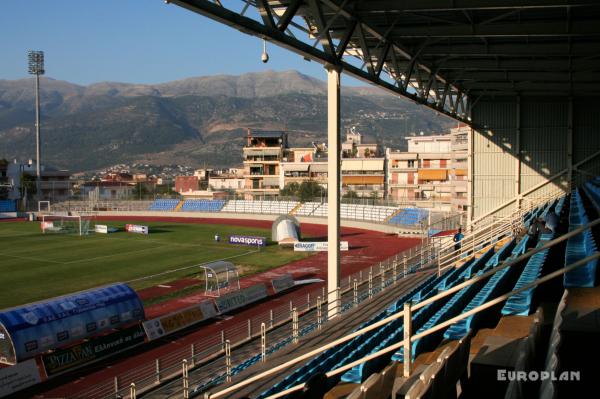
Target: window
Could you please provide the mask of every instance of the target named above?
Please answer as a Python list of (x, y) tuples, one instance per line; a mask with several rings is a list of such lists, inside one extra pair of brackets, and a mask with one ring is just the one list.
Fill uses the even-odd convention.
[(408, 160), (408, 168), (414, 168), (415, 166), (415, 161), (413, 160)]

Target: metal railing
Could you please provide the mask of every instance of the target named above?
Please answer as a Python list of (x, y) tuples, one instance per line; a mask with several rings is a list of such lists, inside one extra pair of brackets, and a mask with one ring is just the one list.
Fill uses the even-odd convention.
[[(282, 364), (270, 368), (266, 371), (248, 378), (243, 381), (223, 389), (213, 394), (208, 393), (203, 396), (207, 399), (217, 399), (285, 369), (363, 334), (383, 326), (402, 317), (407, 328), (404, 339), (381, 350), (326, 373), (328, 378), (342, 373), (367, 361), (401, 348), (404, 348), (404, 376), (408, 377), (412, 371), (412, 351), (411, 343), (502, 302), (511, 296), (530, 289), (570, 271), (600, 257), (600, 252), (595, 252), (591, 255), (564, 267), (519, 288), (505, 293), (455, 317), (451, 318), (417, 334), (411, 334), (412, 313), (426, 306), (477, 282), (484, 280), (503, 269), (518, 264), (534, 255), (581, 233), (585, 230), (600, 224), (600, 218), (571, 231), (536, 248), (530, 250), (514, 259), (505, 262), (482, 274), (471, 278), (429, 298), (413, 306), (406, 302), (403, 310), (372, 324), (302, 355), (296, 357)], [(302, 383), (270, 396), (267, 399), (275, 399), (303, 389), (306, 383)]]
[[(264, 338), (270, 342), (277, 341), (276, 337), (268, 337), (268, 333), (275, 333), (279, 328), (288, 324), (297, 326), (291, 330), (307, 330), (318, 328), (327, 321), (327, 294), (324, 287), (319, 290), (313, 290), (303, 298), (295, 299), (288, 304), (279, 306), (248, 320), (247, 324), (238, 324), (222, 331), (219, 335), (200, 339), (182, 348), (177, 349), (128, 371), (111, 380), (94, 385), (76, 394), (75, 397), (88, 397), (109, 398), (127, 396), (132, 383), (137, 393), (144, 392), (155, 388), (164, 382), (183, 375), (182, 360), (187, 362), (188, 371), (193, 371), (204, 366), (211, 366), (225, 355), (226, 348), (235, 349), (259, 337), (263, 338), (263, 324), (264, 326)], [(495, 220), (488, 226), (484, 226), (467, 234), (459, 251), (453, 251), (453, 243), (442, 244), (439, 240), (429, 237), (423, 239), (421, 245), (404, 251), (374, 265), (342, 279), (336, 294), (340, 299), (338, 306), (345, 312), (417, 270), (432, 270), (437, 268), (439, 273), (450, 266), (468, 252), (475, 252), (486, 248), (502, 237), (509, 235), (515, 220), (520, 221), (527, 210), (519, 210), (508, 216)], [(298, 319), (294, 321), (294, 308)], [(224, 364), (222, 372), (228, 373)], [(508, 222), (510, 227), (502, 227)]]
[[(335, 293), (339, 302), (334, 307), (342, 313), (357, 306), (363, 301), (417, 270), (433, 270), (437, 267), (439, 273), (464, 256), (467, 252), (474, 253), (488, 248), (499, 240), (512, 234), (515, 221), (520, 223), (524, 214), (531, 209), (525, 209), (495, 220), (491, 226), (486, 226), (469, 233), (464, 240), (465, 246), (457, 251), (447, 251), (448, 247), (452, 249), (453, 243), (441, 247), (434, 238), (423, 242), (424, 246), (409, 249), (378, 264), (374, 271), (372, 267), (357, 273), (342, 280), (340, 287)], [(327, 303), (328, 293), (323, 288), (308, 294), (306, 302), (302, 301), (269, 312), (269, 318), (259, 316), (248, 321), (247, 337), (245, 334), (237, 343), (228, 333), (226, 340), (223, 332), (221, 345), (213, 355), (207, 366), (211, 369), (210, 375), (222, 375), (215, 379), (224, 383), (232, 378), (231, 350), (241, 346), (259, 337), (263, 343), (275, 341), (277, 348), (283, 340), (288, 344), (297, 342), (299, 331), (310, 332), (327, 321)], [(134, 382), (143, 391), (155, 388), (157, 384), (151, 376)], [(267, 333), (274, 331), (289, 323), (292, 328), (281, 336), (267, 338)], [(181, 370), (176, 363), (172, 366), (173, 376), (181, 375)], [(189, 389), (189, 380), (185, 380), (183, 389)], [(188, 359), (188, 363), (194, 369), (194, 359)], [(264, 353), (268, 350), (262, 345), (259, 353)], [(445, 256), (444, 263), (440, 262), (440, 256)], [(202, 386), (202, 381), (196, 381), (196, 385)], [(215, 362), (220, 362), (220, 367), (215, 367)], [(312, 303), (311, 296), (317, 299)], [(240, 363), (249, 360), (243, 358)], [(205, 380), (204, 385), (211, 386)], [(224, 356), (225, 362), (220, 358)]]
[[(189, 373), (205, 368), (211, 368), (211, 375), (227, 373), (226, 364), (223, 360), (227, 342), (231, 351), (257, 339), (262, 339), (263, 325), (265, 326), (265, 340), (277, 344), (293, 336), (294, 328), (294, 308), (297, 313), (297, 330), (308, 332), (320, 327), (328, 321), (327, 302), (328, 294), (324, 287), (314, 290), (299, 298), (295, 298), (288, 303), (266, 311), (242, 323), (223, 330), (215, 336), (201, 338), (189, 344), (129, 370), (110, 380), (106, 380), (74, 394), (72, 397), (84, 397), (105, 398), (126, 397), (133, 382), (138, 394), (154, 389), (165, 382), (182, 376), (182, 361), (187, 360)], [(377, 293), (384, 290), (418, 270), (432, 268), (434, 264), (425, 252), (411, 248), (342, 279), (336, 293), (340, 299), (338, 304), (333, 307), (343, 313), (357, 306)], [(222, 367), (214, 369), (215, 362), (220, 362)], [(281, 329), (286, 326), (292, 327), (281, 333)]]

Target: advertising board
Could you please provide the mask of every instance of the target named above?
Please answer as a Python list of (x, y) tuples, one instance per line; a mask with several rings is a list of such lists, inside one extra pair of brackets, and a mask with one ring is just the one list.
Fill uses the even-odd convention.
[(219, 313), (223, 314), (235, 309), (242, 307), (267, 297), (267, 289), (265, 284), (262, 283), (229, 293), (223, 296), (215, 298), (215, 302)]
[(147, 226), (129, 224), (125, 224), (125, 231), (133, 233), (144, 234), (149, 234), (149, 227)]
[[(328, 242), (324, 242), (298, 242), (294, 243), (294, 251), (309, 252), (313, 252), (328, 251)], [(347, 241), (340, 241), (340, 251), (349, 251), (349, 245)]]
[(107, 234), (108, 234), (108, 226), (106, 225), (95, 225), (94, 230), (96, 233)]
[(41, 382), (40, 374), (34, 359), (29, 359), (28, 361), (22, 362), (10, 367), (0, 368), (0, 397), (3, 397), (12, 394)]
[(199, 322), (216, 316), (216, 310), (212, 301), (204, 301), (197, 305), (160, 317), (146, 321), (142, 324), (149, 340), (153, 340), (188, 327)]
[(58, 349), (51, 353), (42, 356), (42, 360), (48, 377), (64, 372), (117, 353), (145, 341), (145, 334), (141, 325), (135, 325), (135, 326), (106, 335), (91, 339), (85, 342), (63, 349)]
[(274, 292), (277, 293), (284, 291), (294, 286), (294, 282), (293, 278), (291, 274), (285, 274), (285, 275), (275, 278), (271, 281)]
[(241, 245), (254, 246), (266, 246), (267, 241), (266, 237), (253, 236), (231, 235), (229, 238), (229, 244)]

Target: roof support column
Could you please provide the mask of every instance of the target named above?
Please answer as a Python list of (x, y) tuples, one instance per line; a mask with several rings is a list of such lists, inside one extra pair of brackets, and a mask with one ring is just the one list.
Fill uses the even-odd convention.
[(516, 112), (515, 153), (515, 189), (514, 189), (516, 201), (517, 201), (516, 205), (518, 209), (521, 209), (522, 204), (521, 197), (521, 143), (521, 97), (517, 95), (516, 104)]
[(340, 136), (340, 70), (332, 66), (327, 66), (328, 104), (328, 186), (328, 274), (327, 283), (328, 293), (327, 297), (328, 303), (328, 319), (335, 318), (340, 311), (339, 285), (340, 281), (340, 193), (341, 189), (340, 166), (341, 143)]
[(574, 185), (572, 180), (573, 178), (573, 101), (572, 97), (569, 97), (568, 104), (568, 110), (567, 133), (567, 165), (568, 173), (567, 182), (567, 186), (566, 190), (570, 191)]

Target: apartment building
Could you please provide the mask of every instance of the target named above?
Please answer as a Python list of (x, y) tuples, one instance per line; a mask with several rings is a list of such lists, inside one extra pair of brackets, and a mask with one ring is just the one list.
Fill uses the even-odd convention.
[(244, 181), (244, 194), (246, 199), (256, 199), (273, 197), (278, 196), (280, 187), (280, 165), (288, 151), (287, 134), (281, 131), (253, 131), (248, 128), (246, 139), (246, 144), (243, 149)]
[(458, 211), (467, 211), (469, 205), (468, 190), (468, 139), (471, 129), (468, 125), (460, 123), (457, 127), (451, 129), (450, 133), (452, 146), (452, 156), (450, 174), (450, 179), (452, 183), (452, 192), (451, 201), (453, 210)]

